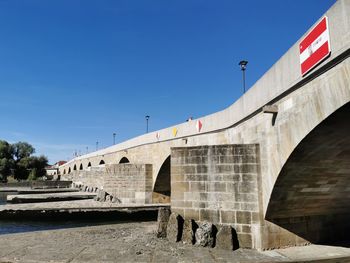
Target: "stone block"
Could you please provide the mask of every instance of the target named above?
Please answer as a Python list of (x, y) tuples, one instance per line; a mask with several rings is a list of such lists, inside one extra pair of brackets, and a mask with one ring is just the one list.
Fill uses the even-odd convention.
[(171, 178), (172, 182), (179, 182), (184, 181), (185, 177), (184, 178), (184, 174), (176, 173), (171, 172)]
[(248, 164), (244, 163), (240, 165), (234, 165), (234, 172), (237, 173), (257, 173), (258, 171), (258, 165), (256, 164)]
[(211, 192), (226, 192), (226, 183), (222, 182), (209, 182), (208, 185), (208, 190)]
[(246, 234), (238, 233), (238, 240), (241, 248), (252, 248), (252, 235), (250, 234)]
[(218, 227), (218, 231), (216, 237), (216, 243), (215, 247), (220, 249), (231, 250), (235, 250), (239, 248), (239, 242), (238, 240), (236, 231), (231, 227), (233, 226), (226, 225), (222, 225)]
[(226, 186), (227, 192), (233, 193), (237, 193), (239, 192), (238, 188), (239, 189), (238, 183), (232, 182), (228, 182), (230, 183), (226, 183)]
[(234, 211), (226, 211), (222, 210), (220, 211), (221, 215), (221, 223), (226, 224), (231, 224), (236, 222), (236, 212)]
[(96, 201), (104, 202), (107, 194), (104, 190), (99, 190), (96, 198)]
[(206, 190), (206, 183), (204, 182), (190, 182), (190, 191), (193, 192), (202, 192)]
[(171, 185), (171, 189), (176, 192), (188, 192), (189, 190), (189, 182), (172, 182)]
[(224, 156), (220, 156), (219, 158), (219, 162), (222, 164), (230, 164), (235, 163), (235, 159), (233, 155), (226, 155)]
[(251, 222), (251, 212), (245, 211), (236, 211), (236, 222), (239, 224), (250, 224)]
[(226, 164), (219, 164), (221, 165), (217, 165), (215, 166), (215, 170), (217, 173), (224, 174), (229, 174), (235, 172), (234, 167), (236, 167), (236, 165)]
[(205, 165), (197, 165), (196, 168), (196, 173), (204, 173), (202, 174), (208, 173), (208, 167)]
[(191, 219), (195, 220), (199, 220), (200, 218), (200, 214), (199, 209), (184, 209), (184, 219), (186, 219), (191, 220)]
[(257, 202), (258, 200), (258, 195), (255, 193), (242, 193), (236, 192), (234, 193), (235, 199), (236, 201), (241, 202)]
[(247, 174), (242, 174), (242, 181), (244, 182), (253, 181), (257, 181), (257, 174), (253, 173), (245, 173)]
[(173, 202), (171, 203), (173, 207), (176, 207), (181, 208), (179, 207), (186, 208), (191, 208), (192, 206), (192, 202), (190, 201), (181, 201), (173, 200), (175, 201), (171, 201)]
[(206, 202), (194, 201), (196, 202), (192, 202), (192, 207), (196, 209), (205, 208), (207, 207), (207, 203)]
[(239, 192), (242, 193), (253, 193), (257, 192), (257, 183), (255, 182), (241, 182), (243, 183), (239, 183)]
[(158, 216), (157, 220), (158, 224), (157, 235), (158, 238), (165, 238), (167, 234), (167, 227), (169, 219), (171, 212), (169, 208), (159, 208), (158, 212)]
[(248, 211), (258, 211), (259, 207), (258, 209), (258, 204), (256, 203), (241, 203), (241, 210)]
[(182, 237), (183, 225), (184, 220), (183, 219), (179, 214), (175, 213), (171, 213), (167, 226), (166, 235), (169, 241), (176, 242), (180, 241)]
[(202, 174), (196, 173), (194, 174), (186, 174), (185, 177), (185, 181), (207, 181), (209, 176), (207, 175), (209, 174)]
[(220, 221), (220, 212), (221, 211), (217, 210), (201, 209), (200, 212), (200, 221), (207, 221), (215, 223), (219, 223)]
[(174, 189), (172, 189), (171, 198), (171, 200), (184, 200), (184, 192), (178, 191)]
[(249, 233), (249, 235), (252, 231), (251, 230), (251, 226), (249, 225), (242, 225), (242, 232), (245, 233)]
[(208, 222), (198, 223), (198, 227), (195, 233), (195, 244), (198, 245), (205, 247), (207, 246), (212, 247), (215, 245), (215, 239), (216, 235), (213, 224)]
[(183, 165), (183, 170), (185, 174), (195, 174), (196, 172), (196, 166), (194, 165), (185, 165), (184, 167)]
[(183, 228), (182, 241), (184, 244), (194, 244), (195, 237), (194, 236), (195, 231), (193, 230), (198, 228), (198, 226), (195, 222), (194, 220), (189, 220), (185, 219), (184, 222)]

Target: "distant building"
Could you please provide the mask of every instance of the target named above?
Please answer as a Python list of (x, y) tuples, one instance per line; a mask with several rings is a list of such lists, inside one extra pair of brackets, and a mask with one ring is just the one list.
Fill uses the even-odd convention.
[(58, 175), (59, 171), (59, 166), (64, 164), (67, 162), (65, 161), (58, 161), (60, 162), (56, 162), (54, 165), (50, 165), (45, 168), (46, 172), (46, 175), (49, 177), (53, 176)]

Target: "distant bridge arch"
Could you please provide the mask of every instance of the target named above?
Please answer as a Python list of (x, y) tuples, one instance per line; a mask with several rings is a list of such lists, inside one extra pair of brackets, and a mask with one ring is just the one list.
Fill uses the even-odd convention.
[(124, 156), (124, 157), (121, 158), (119, 162), (120, 163), (130, 163), (129, 159), (128, 158)]

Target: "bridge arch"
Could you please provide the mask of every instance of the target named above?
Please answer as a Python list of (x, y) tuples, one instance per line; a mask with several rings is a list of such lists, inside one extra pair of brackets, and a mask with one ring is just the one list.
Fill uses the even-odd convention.
[(171, 190), (171, 173), (170, 169), (171, 165), (171, 156), (169, 155), (162, 164), (157, 175), (154, 186), (153, 191), (152, 197), (153, 203), (168, 203), (170, 202)]
[(63, 174), (66, 174), (66, 169), (64, 169), (63, 172)]
[(91, 167), (91, 162), (88, 162), (88, 163), (87, 167)]
[(99, 165), (104, 165), (105, 163), (106, 162), (102, 159), (101, 161), (100, 159)]
[(343, 239), (350, 230), (350, 198), (349, 194), (350, 176), (350, 103), (347, 103), (325, 119), (310, 132), (297, 146), (284, 164), (274, 185), (267, 209), (265, 219), (278, 225), (313, 243), (325, 243)]
[(71, 172), (71, 168), (69, 166), (68, 170), (68, 174), (72, 173)]
[(74, 171), (77, 170), (77, 167), (75, 163), (73, 169)]
[(81, 162), (79, 169), (79, 170), (83, 170), (83, 164)]
[(126, 157), (122, 157), (119, 162), (120, 164), (123, 163), (130, 163), (129, 159)]

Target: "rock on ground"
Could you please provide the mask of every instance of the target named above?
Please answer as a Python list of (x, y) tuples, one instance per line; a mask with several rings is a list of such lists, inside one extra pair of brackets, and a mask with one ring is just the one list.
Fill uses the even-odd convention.
[(214, 245), (215, 239), (214, 233), (213, 224), (212, 224), (208, 222), (198, 223), (198, 228), (195, 233), (196, 245), (199, 245), (204, 247), (208, 246), (211, 247)]
[(158, 221), (157, 237), (160, 238), (165, 238), (167, 233), (167, 225), (169, 220), (170, 214), (170, 208), (160, 208), (158, 211), (158, 216), (157, 223)]

